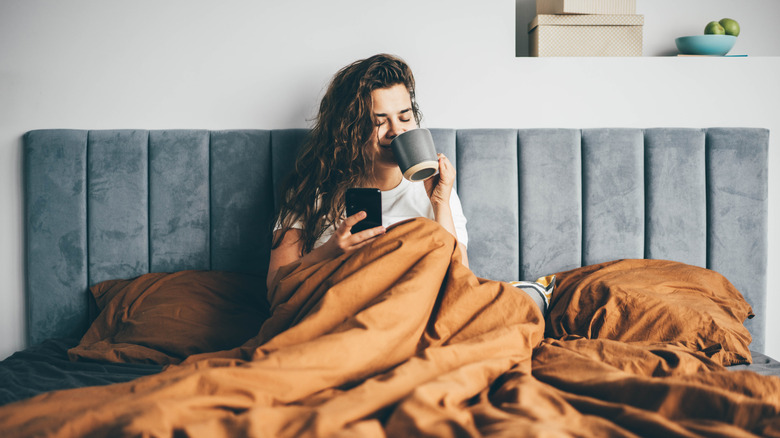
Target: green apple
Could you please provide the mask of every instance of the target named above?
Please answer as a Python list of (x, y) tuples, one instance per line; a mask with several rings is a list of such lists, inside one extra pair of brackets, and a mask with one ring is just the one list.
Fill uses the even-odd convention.
[(719, 23), (724, 29), (726, 35), (738, 36), (740, 32), (740, 27), (737, 21), (729, 18), (724, 18), (719, 21)]
[(725, 35), (725, 30), (723, 26), (717, 21), (710, 21), (706, 26), (704, 30), (705, 35), (706, 34)]

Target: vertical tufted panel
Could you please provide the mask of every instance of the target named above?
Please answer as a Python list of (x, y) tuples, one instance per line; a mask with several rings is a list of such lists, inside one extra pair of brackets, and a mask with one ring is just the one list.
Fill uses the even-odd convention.
[(582, 242), (581, 134), (579, 130), (565, 129), (528, 129), (518, 131), (520, 230), (520, 280), (532, 280), (540, 276), (580, 266)]
[(210, 211), (209, 188), (209, 132), (202, 130), (173, 130), (169, 131), (151, 131), (149, 144), (150, 236), (150, 271), (155, 272), (169, 272), (190, 269), (210, 269), (210, 228), (209, 217)]
[(271, 168), (271, 131), (247, 130), (213, 131), (211, 135), (211, 222), (211, 269), (266, 275), (270, 248), (270, 222), (273, 211), (273, 194)]
[(500, 280), (516, 280), (519, 270), (519, 257), (518, 239), (519, 219), (517, 213), (517, 135), (515, 130), (459, 130), (456, 137), (457, 147), (457, 169), (459, 184), (458, 192), (468, 221), (469, 243), (468, 248), (470, 267), (477, 276)]
[[(740, 289), (759, 315), (746, 323), (754, 336), (753, 350), (764, 350), (766, 288), (768, 175), (768, 130), (748, 128), (660, 129), (617, 129), (431, 130), (438, 149), (448, 155), (458, 169), (458, 189), (469, 222), (471, 266), (478, 276), (500, 280), (533, 279), (541, 275), (614, 258), (639, 257), (670, 259), (707, 267), (722, 273)], [(28, 341), (33, 344), (54, 336), (81, 336), (88, 324), (88, 285), (110, 278), (129, 278), (148, 271), (170, 271), (186, 269), (220, 269), (265, 274), (268, 256), (268, 234), (275, 193), (284, 175), (290, 170), (307, 130), (167, 131), (108, 131), (36, 130), (24, 136), (25, 241)]]
[(38, 130), (26, 134), (24, 140), (26, 248), (27, 331), (29, 343), (34, 344), (52, 337), (79, 336), (86, 330), (88, 322), (86, 209), (86, 162), (87, 131), (65, 130)]
[(768, 145), (769, 130), (763, 129), (712, 128), (707, 130), (706, 138), (707, 154), (707, 199), (708, 223), (707, 236), (708, 248), (707, 267), (724, 275), (738, 288), (753, 307), (756, 317), (744, 323), (753, 335), (752, 350), (763, 351), (765, 347), (765, 327), (768, 316), (765, 312), (766, 298), (767, 239), (747, 238), (745, 236), (766, 236), (768, 232)]
[(582, 131), (583, 248), (582, 253), (582, 265), (589, 265), (624, 258), (644, 258), (644, 142), (642, 129), (587, 129)]
[(699, 129), (679, 129), (660, 128), (645, 130), (646, 220), (646, 258), (678, 261), (706, 268), (706, 233), (705, 136), (704, 131)]
[(294, 167), (294, 163), (300, 148), (303, 144), (308, 131), (303, 129), (284, 129), (271, 131), (271, 145), (272, 175), (274, 199), (275, 199), (274, 208), (278, 208), (279, 202), (278, 197), (282, 184)]
[(112, 130), (108, 131), (90, 131), (88, 141), (88, 211), (89, 249), (89, 284), (93, 285), (104, 280), (136, 277), (149, 271), (148, 196), (148, 131), (128, 130)]

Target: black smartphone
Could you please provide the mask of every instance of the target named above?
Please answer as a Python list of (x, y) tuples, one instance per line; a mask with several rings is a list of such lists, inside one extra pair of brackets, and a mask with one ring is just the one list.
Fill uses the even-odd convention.
[(382, 218), (381, 195), (379, 188), (349, 188), (345, 194), (346, 212), (348, 217), (353, 215), (361, 211), (365, 211), (368, 216), (353, 226), (351, 230), (353, 234), (364, 230), (382, 225)]

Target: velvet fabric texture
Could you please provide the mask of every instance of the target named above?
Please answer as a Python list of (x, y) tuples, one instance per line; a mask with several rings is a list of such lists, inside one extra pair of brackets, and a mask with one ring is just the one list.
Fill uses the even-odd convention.
[(751, 341), (751, 334), (744, 325), (744, 321), (754, 316), (752, 309), (737, 289), (722, 275), (714, 271), (677, 262), (660, 260), (628, 259), (587, 266), (556, 274), (558, 283), (553, 293), (550, 312), (547, 317), (546, 337), (560, 338), (572, 335), (593, 339), (608, 339), (631, 343), (676, 345), (691, 351), (698, 351), (725, 365), (751, 363), (751, 354), (748, 346)]
[[(273, 312), (255, 337), (233, 350), (192, 356), (181, 364), (168, 366), (163, 372), (116, 385), (60, 391), (0, 407), (0, 429), (5, 437), (49, 436), (54, 437), (297, 437), (609, 437), (778, 436), (780, 432), (780, 378), (748, 372), (731, 372), (696, 349), (675, 345), (649, 345), (605, 339), (543, 339), (545, 323), (542, 313), (527, 294), (506, 283), (478, 278), (462, 264), (455, 237), (431, 220), (417, 219), (397, 225), (355, 252), (311, 265), (295, 263), (282, 268), (268, 296)], [(577, 317), (574, 306), (564, 306)]]
[(268, 307), (265, 297), (264, 278), (245, 274), (216, 271), (198, 271), (191, 270), (171, 273), (150, 273), (131, 280), (107, 280), (92, 287), (91, 291), (101, 312), (77, 346), (67, 351), (71, 360), (98, 360), (112, 362), (174, 364), (193, 354), (223, 350), (238, 346), (256, 334), (268, 315)]
[[(446, 154), (458, 171), (456, 185), (468, 221), (470, 269), (479, 277), (505, 281), (533, 278), (610, 260), (637, 258), (673, 260), (721, 272), (741, 291), (758, 316), (745, 323), (753, 335), (752, 351), (764, 349), (767, 255), (768, 129), (735, 128), (431, 129), (437, 151)], [(24, 136), (26, 285), (28, 345), (56, 336), (81, 337), (90, 324), (84, 293), (90, 286), (109, 279), (135, 277), (150, 272), (172, 272), (190, 269), (207, 269), (263, 275), (268, 267), (271, 221), (281, 183), (292, 166), (307, 132), (300, 129), (246, 130), (54, 130), (34, 130)]]

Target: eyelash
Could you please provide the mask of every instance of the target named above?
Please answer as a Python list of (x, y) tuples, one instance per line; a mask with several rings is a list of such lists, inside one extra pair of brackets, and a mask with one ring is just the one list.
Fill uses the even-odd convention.
[[(401, 119), (399, 118), (400, 121), (404, 123), (407, 123), (411, 121), (411, 118), (405, 119)], [(387, 121), (384, 121), (380, 122), (376, 122), (375, 125), (377, 126), (381, 126)]]

